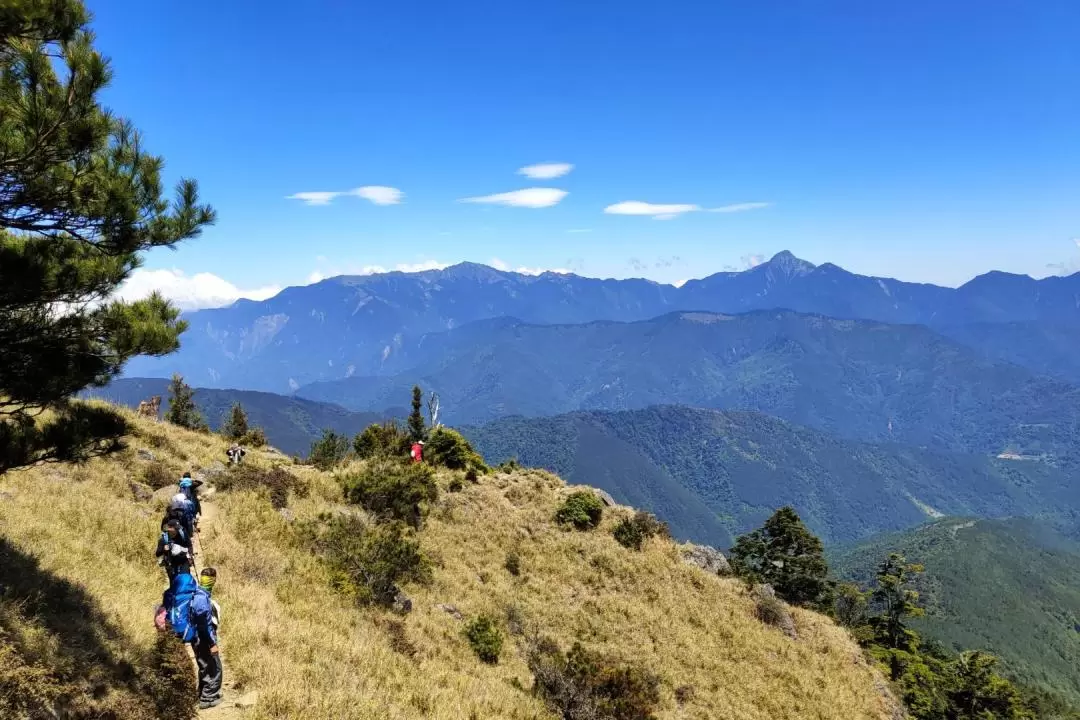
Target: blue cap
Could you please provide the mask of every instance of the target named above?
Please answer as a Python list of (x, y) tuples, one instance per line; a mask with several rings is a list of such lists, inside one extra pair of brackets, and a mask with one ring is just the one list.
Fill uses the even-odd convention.
[(182, 478), (179, 483), (179, 487), (183, 488), (186, 487), (191, 487), (193, 483), (191, 478)]

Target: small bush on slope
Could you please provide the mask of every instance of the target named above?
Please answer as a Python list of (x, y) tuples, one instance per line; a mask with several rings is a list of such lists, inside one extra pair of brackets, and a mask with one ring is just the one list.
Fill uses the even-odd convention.
[(308, 487), (298, 477), (281, 466), (275, 465), (268, 470), (254, 465), (241, 465), (230, 468), (228, 472), (218, 476), (214, 482), (217, 489), (223, 491), (259, 490), (264, 488), (268, 491), (271, 504), (276, 510), (287, 506), (290, 492), (301, 498), (307, 497)]
[(379, 457), (408, 457), (411, 440), (407, 430), (398, 425), (396, 421), (390, 420), (382, 424), (372, 424), (356, 435), (353, 441), (353, 451), (359, 459), (369, 459)]
[(357, 471), (344, 475), (341, 480), (346, 499), (350, 502), (357, 504), (381, 518), (402, 521), (415, 528), (419, 527), (429, 507), (438, 498), (438, 489), (435, 483), (433, 470), (425, 464), (388, 460), (369, 462)]
[(666, 524), (660, 521), (652, 514), (642, 511), (637, 511), (632, 518), (624, 518), (616, 526), (613, 531), (613, 536), (620, 544), (629, 549), (640, 550), (645, 540), (655, 536), (670, 538), (670, 532)]
[(497, 663), (502, 650), (503, 642), (503, 636), (494, 620), (487, 616), (481, 615), (470, 622), (465, 628), (464, 633), (477, 657), (485, 663), (493, 664)]
[(571, 493), (556, 512), (555, 518), (558, 523), (564, 525), (570, 525), (579, 530), (589, 530), (598, 526), (602, 518), (603, 508), (603, 502), (591, 491), (584, 490)]
[(444, 426), (440, 426), (430, 432), (424, 451), (425, 459), (434, 465), (454, 470), (474, 470), (481, 474), (487, 472), (488, 468), (479, 454), (475, 451), (467, 440), (457, 431)]

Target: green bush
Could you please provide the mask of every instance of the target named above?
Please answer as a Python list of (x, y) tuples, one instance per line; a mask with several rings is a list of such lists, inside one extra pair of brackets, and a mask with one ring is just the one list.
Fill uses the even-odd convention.
[(428, 465), (400, 461), (384, 460), (369, 463), (359, 471), (341, 479), (346, 498), (350, 503), (358, 504), (382, 518), (403, 521), (414, 527), (419, 527), (430, 504), (437, 500), (438, 490), (432, 469)]
[(154, 491), (177, 483), (179, 478), (165, 463), (157, 460), (148, 463), (143, 472), (143, 482)]
[(503, 643), (503, 636), (495, 621), (489, 617), (482, 615), (471, 621), (464, 630), (465, 635), (474, 651), (483, 662), (491, 664), (497, 664)]
[(444, 426), (439, 426), (431, 431), (425, 444), (424, 453), (425, 459), (432, 464), (454, 470), (475, 470), (480, 473), (486, 473), (488, 469), (481, 456), (474, 450), (469, 442), (458, 432)]
[(463, 482), (461, 478), (454, 476), (449, 482), (447, 488), (450, 492), (459, 492), (463, 490), (464, 486)]
[(353, 450), (360, 459), (369, 459), (379, 457), (408, 457), (411, 441), (407, 430), (398, 425), (397, 421), (391, 420), (381, 424), (371, 424), (355, 437), (353, 443)]
[(260, 448), (268, 445), (268, 439), (263, 429), (258, 426), (249, 430), (236, 441), (242, 446), (253, 448)]
[(565, 657), (554, 642), (542, 638), (533, 641), (527, 651), (527, 663), (534, 676), (534, 692), (546, 702), (563, 720), (654, 720), (654, 713), (660, 701), (658, 676), (641, 669), (622, 664), (586, 650), (577, 642)]
[(504, 565), (505, 569), (513, 576), (519, 576), (521, 571), (520, 564), (520, 557), (518, 553), (514, 551), (507, 553)]
[(308, 540), (313, 550), (328, 564), (332, 571), (331, 581), (335, 588), (354, 598), (361, 604), (376, 603), (389, 606), (393, 603), (398, 591), (397, 583), (407, 581), (423, 583), (430, 581), (431, 567), (411, 530), (402, 522), (368, 524), (352, 514), (330, 517), (322, 516), (319, 522), (308, 528)]
[(589, 491), (576, 491), (570, 495), (558, 509), (555, 518), (558, 523), (564, 525), (571, 525), (579, 530), (588, 530), (597, 527), (600, 523), (603, 511), (603, 502), (593, 493)]
[(343, 462), (349, 452), (349, 444), (346, 437), (331, 429), (325, 429), (321, 438), (312, 443), (308, 458), (308, 463), (324, 471), (330, 470)]
[(627, 549), (641, 550), (644, 541), (654, 536), (670, 537), (670, 532), (667, 525), (651, 514), (638, 510), (632, 518), (624, 518), (616, 526), (613, 531), (614, 538)]
[(307, 496), (309, 489), (304, 482), (280, 465), (276, 465), (268, 470), (252, 465), (230, 466), (228, 471), (218, 476), (215, 481), (216, 488), (221, 491), (267, 490), (271, 504), (276, 509), (287, 507), (289, 492), (302, 498)]

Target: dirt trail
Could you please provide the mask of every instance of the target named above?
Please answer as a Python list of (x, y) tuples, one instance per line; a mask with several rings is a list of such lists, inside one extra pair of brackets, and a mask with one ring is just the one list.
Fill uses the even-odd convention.
[[(243, 720), (249, 717), (257, 699), (257, 692), (250, 692), (242, 695), (237, 693), (227, 664), (224, 650), (227, 646), (227, 629), (222, 638), (222, 659), (224, 680), (222, 690), (224, 701), (216, 707), (198, 711), (199, 720)], [(201, 569), (207, 557), (202, 543), (202, 533), (216, 524), (217, 514), (213, 499), (214, 489), (208, 486), (200, 495), (202, 506), (202, 514), (200, 522), (200, 532), (196, 534), (195, 541), (198, 565)], [(221, 614), (227, 618), (224, 607)]]

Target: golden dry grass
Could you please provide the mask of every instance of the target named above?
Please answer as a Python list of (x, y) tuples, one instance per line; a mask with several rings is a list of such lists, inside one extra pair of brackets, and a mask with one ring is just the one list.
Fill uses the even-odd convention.
[[(457, 493), (444, 492), (421, 533), (424, 550), (435, 561), (434, 580), (428, 587), (406, 586), (415, 608), (403, 619), (404, 637), (394, 636), (387, 611), (353, 606), (329, 587), (327, 570), (296, 541), (289, 523), (309, 518), (341, 499), (334, 478), (308, 468), (290, 468), (313, 487), (309, 498), (290, 501), (291, 522), (254, 492), (213, 495), (202, 538), (206, 559), (220, 571), (215, 596), (223, 607), (222, 645), (231, 692), (259, 692), (250, 718), (359, 719), (552, 718), (556, 717), (526, 690), (532, 683), (517, 636), (509, 636), (498, 665), (479, 662), (462, 634), (464, 624), (436, 606), (453, 603), (467, 619), (484, 612), (502, 619), (512, 605), (527, 622), (567, 647), (575, 640), (658, 673), (662, 681), (661, 718), (774, 720), (887, 718), (892, 708), (880, 691), (881, 681), (843, 630), (817, 614), (794, 610), (799, 639), (794, 641), (755, 619), (752, 600), (738, 581), (711, 576), (682, 563), (675, 544), (653, 538), (641, 553), (621, 548), (609, 534), (619, 512), (608, 511), (601, 528), (584, 534), (556, 528), (550, 517), (568, 488), (556, 477), (536, 470), (489, 476)], [(0, 476), (0, 533), (51, 572), (83, 586), (134, 647), (144, 651), (153, 643), (152, 611), (164, 587), (164, 576), (151, 557), (160, 516), (155, 506), (133, 499), (127, 481), (140, 478), (147, 463), (135, 450), (147, 448), (170, 467), (198, 469), (224, 459), (225, 441), (132, 417), (139, 434), (124, 453), (78, 467), (50, 466)], [(520, 554), (521, 574), (514, 578), (503, 566), (510, 550)], [(267, 466), (285, 459), (253, 450), (246, 461)], [(693, 697), (681, 707), (673, 695), (680, 686), (693, 686)], [(398, 651), (410, 645), (415, 655)]]

